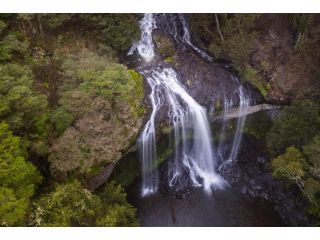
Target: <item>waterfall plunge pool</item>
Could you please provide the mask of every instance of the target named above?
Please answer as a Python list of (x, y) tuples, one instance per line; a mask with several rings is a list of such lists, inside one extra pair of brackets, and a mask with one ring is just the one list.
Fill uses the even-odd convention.
[(260, 226), (285, 226), (281, 219), (270, 204), (266, 202), (262, 202), (244, 195), (235, 189), (229, 187), (223, 190), (216, 190), (210, 197), (205, 193), (202, 188), (195, 189), (183, 199), (174, 199), (163, 196), (159, 191), (147, 197), (141, 197), (140, 191), (141, 187), (141, 180), (137, 179), (127, 190), (129, 202), (137, 208), (137, 215), (141, 226), (158, 227), (183, 227), (215, 227)]

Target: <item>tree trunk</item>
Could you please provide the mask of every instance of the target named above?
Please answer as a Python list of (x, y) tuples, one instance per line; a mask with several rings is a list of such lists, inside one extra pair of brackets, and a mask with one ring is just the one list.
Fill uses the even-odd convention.
[(224, 41), (224, 38), (220, 29), (220, 26), (218, 17), (216, 13), (214, 14), (215, 18), (215, 19), (217, 30), (222, 41)]

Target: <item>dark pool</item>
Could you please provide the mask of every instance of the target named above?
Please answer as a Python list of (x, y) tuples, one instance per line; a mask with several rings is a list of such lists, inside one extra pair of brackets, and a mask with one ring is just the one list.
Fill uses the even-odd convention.
[(159, 193), (144, 198), (140, 197), (140, 184), (138, 180), (128, 190), (128, 199), (130, 203), (134, 205), (137, 209), (138, 218), (140, 222), (141, 226), (200, 226), (206, 227), (213, 226), (285, 226), (270, 204), (250, 198), (231, 188), (224, 190), (215, 191), (211, 196), (206, 195), (201, 189), (196, 189), (185, 197), (185, 199), (174, 199), (166, 197)]

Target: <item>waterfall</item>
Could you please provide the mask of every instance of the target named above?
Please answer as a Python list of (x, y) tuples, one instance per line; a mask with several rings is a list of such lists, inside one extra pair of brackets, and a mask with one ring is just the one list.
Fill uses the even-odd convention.
[[(141, 157), (143, 175), (142, 192), (143, 197), (158, 190), (158, 174), (156, 168), (156, 144), (155, 117), (160, 107), (166, 103), (169, 107), (168, 116), (173, 127), (173, 134), (174, 160), (172, 165), (168, 174), (169, 185), (173, 186), (178, 183), (180, 178), (182, 178), (184, 173), (188, 174), (193, 186), (198, 187), (203, 187), (206, 192), (210, 193), (213, 188), (222, 188), (226, 182), (215, 172), (216, 164), (216, 158), (213, 151), (211, 141), (212, 137), (208, 122), (206, 110), (195, 101), (188, 93), (184, 86), (180, 83), (174, 70), (168, 67), (164, 68), (156, 65), (150, 65), (150, 70), (140, 71), (145, 77), (151, 89), (150, 98), (152, 106), (152, 110), (150, 118), (146, 124), (138, 140), (140, 159)], [(147, 62), (151, 61), (154, 56), (154, 46), (152, 40), (152, 31), (155, 26), (155, 22), (153, 14), (145, 14), (144, 18), (140, 21), (141, 35), (141, 40), (133, 46), (129, 53), (132, 54), (136, 49), (142, 58)], [(188, 45), (193, 46), (190, 41), (190, 35), (184, 22), (184, 28), (183, 39)], [(201, 49), (197, 52), (202, 53)]]

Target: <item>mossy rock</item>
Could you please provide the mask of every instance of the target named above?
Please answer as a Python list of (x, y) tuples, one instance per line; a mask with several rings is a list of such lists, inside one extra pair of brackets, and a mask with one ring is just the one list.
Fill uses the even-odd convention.
[(166, 58), (170, 60), (174, 60), (169, 58), (167, 58), (173, 56), (175, 52), (175, 44), (173, 40), (169, 36), (164, 34), (156, 33), (154, 36), (154, 41), (156, 46), (156, 50), (160, 56)]

